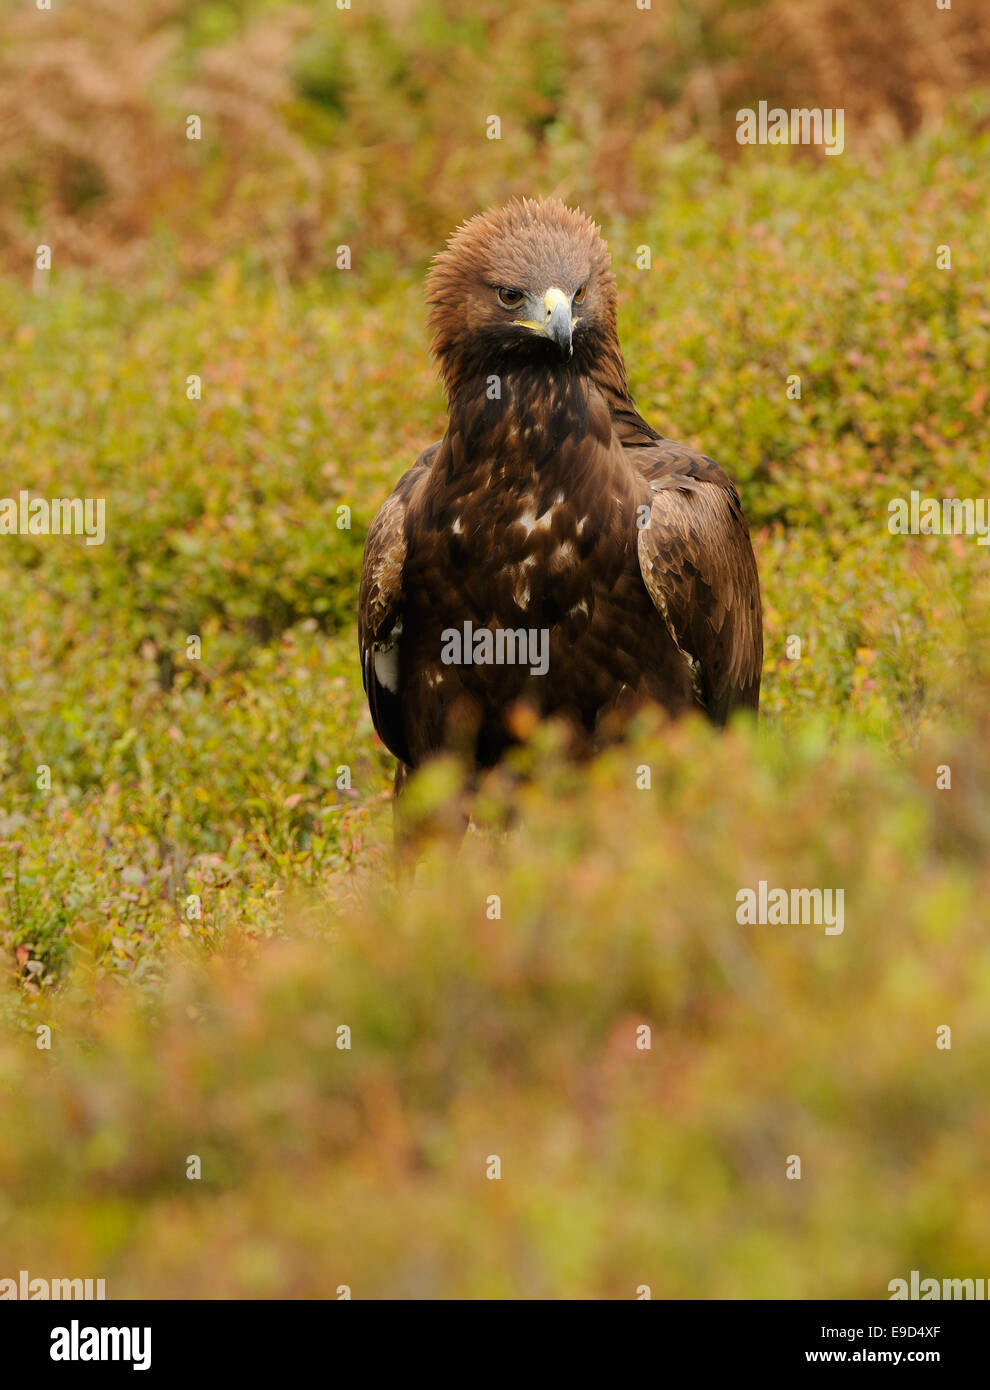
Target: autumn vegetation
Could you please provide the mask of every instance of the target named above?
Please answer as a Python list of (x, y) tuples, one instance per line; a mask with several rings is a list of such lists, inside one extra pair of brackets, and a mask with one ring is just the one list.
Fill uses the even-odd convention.
[[(990, 21), (961, 7), (824, 0), (636, 6), (402, 2), (363, 6), (103, 1), (46, 15), (4, 2), (0, 74), (0, 495), (105, 496), (108, 541), (0, 535), (0, 1273), (104, 1277), (119, 1297), (423, 1297), (706, 1297), (882, 1298), (896, 1276), (985, 1276), (988, 1244), (986, 1062), (990, 1033), (990, 551), (973, 537), (891, 535), (887, 503), (907, 495), (985, 497), (990, 446), (990, 187)], [(390, 867), (389, 758), (372, 733), (356, 660), (355, 592), (365, 528), (398, 475), (443, 428), (443, 401), (428, 357), (421, 284), (427, 258), (460, 219), (515, 192), (558, 192), (598, 217), (612, 249), (631, 388), (648, 420), (718, 458), (740, 485), (761, 569), (767, 644), (760, 726), (642, 723), (590, 768), (568, 767), (550, 726), (484, 783), (474, 808), (481, 831), (458, 847), (445, 824), (461, 771), (441, 761), (412, 790), (429, 845), (413, 886), (397, 892)], [(734, 110), (758, 102), (846, 107), (845, 153), (735, 145)], [(845, 888), (845, 931), (737, 924), (736, 893), (759, 882)], [(52, 245), (52, 272), (34, 271), (40, 243)], [(489, 113), (501, 115), (503, 140), (484, 139)], [(189, 113), (202, 116), (202, 141), (184, 138)]]

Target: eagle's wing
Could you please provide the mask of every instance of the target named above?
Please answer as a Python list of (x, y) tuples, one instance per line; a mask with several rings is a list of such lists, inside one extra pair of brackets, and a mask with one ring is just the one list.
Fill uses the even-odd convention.
[(698, 699), (714, 721), (723, 723), (735, 707), (757, 709), (763, 654), (762, 620), (758, 572), (738, 494), (728, 477), (711, 459), (673, 441), (656, 437), (656, 442), (632, 446), (633, 459), (650, 484), (652, 496), (649, 524), (638, 531), (639, 566), (648, 592), (678, 646), (689, 659)]
[(407, 548), (406, 519), (410, 495), (435, 455), (440, 445), (434, 445), (422, 454), (412, 469), (408, 470), (377, 514), (367, 534), (364, 550), (358, 610), (359, 644), (364, 688), (367, 695), (375, 729), (385, 745), (402, 762), (411, 763), (403, 727), (399, 660), (405, 601), (403, 577)]

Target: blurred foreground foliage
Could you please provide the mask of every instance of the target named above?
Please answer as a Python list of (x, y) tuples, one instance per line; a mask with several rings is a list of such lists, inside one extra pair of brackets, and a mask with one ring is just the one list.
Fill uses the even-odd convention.
[[(522, 759), (533, 781), (520, 791), (509, 768), (488, 779), (479, 818), (497, 826), (511, 807), (514, 828), (468, 836), (452, 874), (449, 844), (427, 856), (412, 889), (398, 893), (367, 879), (361, 902), (333, 914), (296, 902), (284, 940), (265, 942), (234, 928), (212, 959), (180, 941), (163, 976), (142, 992), (99, 975), (92, 941), (78, 940), (62, 995), (11, 1019), (0, 1049), (0, 1218), (5, 1268), (108, 1276), (110, 1297), (334, 1297), (343, 1283), (358, 1297), (633, 1297), (647, 1283), (655, 1296), (886, 1298), (888, 1281), (917, 1268), (933, 1274), (976, 1275), (984, 1268), (990, 1217), (982, 1176), (989, 1133), (985, 1094), (990, 1007), (988, 746), (960, 727), (897, 763), (810, 720), (795, 739), (757, 737), (744, 727), (720, 739), (699, 723), (643, 731), (584, 774), (558, 764), (550, 729)], [(845, 887), (844, 929), (736, 925), (736, 892), (759, 882)], [(952, 790), (936, 791), (934, 766), (952, 764)], [(51, 1051), (35, 1048), (38, 1022), (53, 1026)], [(951, 1026), (952, 1050), (936, 1049), (936, 1028)], [(202, 1179), (186, 1180), (188, 1156), (201, 1157)], [(790, 1155), (801, 1157), (801, 1181), (784, 1177)], [(502, 1160), (500, 1181), (485, 1177), (492, 1155)], [(648, 766), (653, 789), (635, 788)]]

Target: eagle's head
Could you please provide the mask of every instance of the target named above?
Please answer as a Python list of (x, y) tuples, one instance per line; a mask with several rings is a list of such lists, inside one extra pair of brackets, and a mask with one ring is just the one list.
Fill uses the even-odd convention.
[(448, 393), (454, 397), (460, 385), (472, 378), (491, 375), (524, 363), (538, 370), (571, 363), (577, 371), (601, 359), (603, 345), (616, 343), (615, 285), (608, 249), (595, 224), (584, 214), (555, 199), (537, 200), (522, 199), (473, 217), (452, 234), (445, 249), (436, 256), (426, 284), (433, 346)]

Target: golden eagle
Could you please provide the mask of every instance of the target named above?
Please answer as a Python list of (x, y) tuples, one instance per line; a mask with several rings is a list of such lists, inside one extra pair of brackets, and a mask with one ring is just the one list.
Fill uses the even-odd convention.
[(516, 737), (519, 707), (569, 721), (578, 747), (593, 748), (646, 700), (675, 715), (696, 707), (721, 725), (733, 709), (758, 706), (762, 659), (762, 625), (758, 573), (739, 498), (730, 479), (713, 460), (659, 434), (640, 417), (629, 393), (616, 329), (616, 290), (607, 247), (590, 218), (556, 200), (520, 200), (466, 221), (435, 259), (428, 278), (429, 324), (450, 410), (446, 434), (422, 453), (377, 514), (366, 539), (359, 603), (359, 637), (364, 683), (376, 731), (399, 761), (395, 786), (433, 753), (457, 746), (482, 767), (494, 764)]

